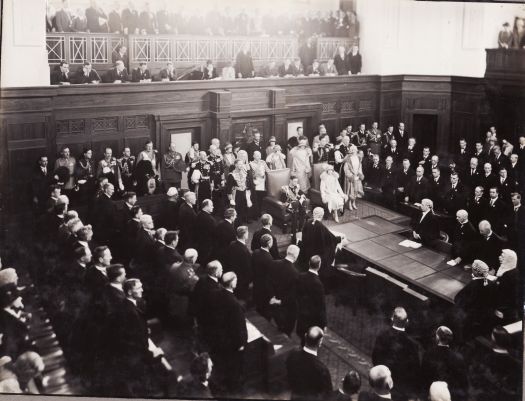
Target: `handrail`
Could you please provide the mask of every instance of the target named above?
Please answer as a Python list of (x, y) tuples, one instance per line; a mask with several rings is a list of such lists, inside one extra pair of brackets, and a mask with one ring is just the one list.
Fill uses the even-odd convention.
[[(112, 65), (112, 54), (120, 43), (128, 48), (130, 67), (135, 66), (142, 60), (157, 66), (162, 65), (170, 59), (177, 65), (201, 64), (210, 59), (220, 63), (233, 61), (240, 50), (248, 43), (254, 62), (259, 63), (282, 60), (297, 57), (299, 52), (298, 38), (291, 36), (223, 36), (171, 35), (128, 35), (97, 33), (48, 33), (46, 39), (49, 64), (56, 64), (63, 60), (71, 64), (80, 64), (86, 61), (90, 61), (95, 65)], [(354, 39), (337, 37), (323, 37), (317, 39), (317, 58), (321, 61), (325, 61), (334, 55), (338, 46), (349, 47)]]
[(486, 77), (495, 76), (509, 76), (507, 77), (518, 75), (525, 77), (525, 50), (521, 49), (486, 49), (486, 70), (485, 75)]

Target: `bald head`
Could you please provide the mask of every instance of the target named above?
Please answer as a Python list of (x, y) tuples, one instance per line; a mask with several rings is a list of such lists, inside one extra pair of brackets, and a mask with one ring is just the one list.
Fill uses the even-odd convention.
[(393, 382), (390, 370), (387, 366), (383, 365), (377, 365), (370, 369), (369, 374), (369, 383), (372, 388), (377, 394), (381, 395), (385, 395), (390, 393), (390, 391), (393, 387)]
[(222, 279), (221, 280), (223, 285), (226, 289), (233, 290), (236, 288), (237, 282), (237, 275), (233, 272), (227, 272), (222, 275)]
[(488, 236), (491, 232), (491, 224), (486, 220), (482, 220), (479, 224), (478, 226), (480, 234), (484, 236)]
[(468, 220), (468, 213), (466, 210), (462, 209), (461, 209), (457, 211), (456, 215), (457, 221), (461, 224), (463, 224), (467, 222)]
[(309, 328), (307, 332), (305, 334), (305, 346), (316, 349), (320, 348), (324, 334), (323, 330), (319, 327), (315, 326)]
[(190, 248), (188, 248), (184, 253), (184, 260), (189, 263), (194, 264), (196, 261), (198, 257), (198, 253), (196, 249)]
[(291, 260), (294, 262), (296, 261), (299, 255), (300, 250), (298, 246), (291, 244), (293, 245), (289, 245), (286, 252), (286, 258)]
[(394, 310), (391, 318), (393, 326), (399, 328), (405, 328), (408, 322), (408, 316), (406, 310), (402, 307), (396, 307)]

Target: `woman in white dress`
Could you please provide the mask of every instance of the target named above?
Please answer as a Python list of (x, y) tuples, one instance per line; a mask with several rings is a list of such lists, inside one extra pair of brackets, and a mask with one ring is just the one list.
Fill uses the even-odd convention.
[(321, 197), (324, 204), (327, 204), (327, 207), (330, 213), (333, 213), (334, 221), (339, 223), (338, 214), (339, 210), (343, 215), (344, 211), (344, 205), (348, 198), (341, 187), (339, 180), (339, 174), (334, 171), (334, 166), (326, 163), (323, 167), (325, 171), (320, 175), (320, 187)]
[(356, 200), (364, 195), (362, 181), (364, 177), (362, 170), (362, 165), (357, 153), (357, 148), (355, 145), (351, 145), (345, 159), (343, 168), (345, 176), (345, 192), (349, 200), (349, 210), (357, 209)]
[(289, 155), (288, 164), (290, 168), (291, 175), (297, 177), (299, 181), (300, 189), (306, 193), (310, 187), (310, 180), (312, 169), (312, 164), (313, 154), (312, 150), (308, 144), (308, 139), (304, 136), (298, 137), (299, 145), (290, 150)]
[(272, 152), (267, 156), (266, 161), (268, 165), (271, 170), (283, 169), (286, 168), (286, 156), (282, 153), (280, 145), (275, 145), (273, 148)]

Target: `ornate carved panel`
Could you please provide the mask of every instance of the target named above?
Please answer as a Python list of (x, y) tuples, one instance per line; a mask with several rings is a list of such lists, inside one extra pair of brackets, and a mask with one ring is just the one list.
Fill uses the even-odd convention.
[(92, 128), (93, 132), (102, 131), (116, 131), (118, 127), (118, 118), (116, 117), (109, 117), (105, 118), (97, 118), (92, 120)]
[(360, 100), (359, 103), (359, 111), (370, 110), (372, 110), (374, 105), (374, 104), (373, 100)]
[(336, 108), (336, 102), (329, 102), (327, 103), (323, 103), (323, 113), (334, 113)]
[(129, 116), (125, 117), (125, 130), (134, 129), (148, 128), (149, 126), (149, 119), (147, 115), (140, 115), (138, 116)]
[(61, 135), (74, 134), (83, 134), (85, 130), (85, 119), (74, 119), (72, 120), (60, 120), (56, 122), (56, 128), (57, 134)]

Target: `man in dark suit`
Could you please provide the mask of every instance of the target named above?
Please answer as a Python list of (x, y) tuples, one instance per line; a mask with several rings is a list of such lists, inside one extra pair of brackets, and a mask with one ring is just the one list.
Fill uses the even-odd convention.
[(249, 297), (249, 291), (252, 281), (252, 277), (251, 254), (246, 245), (247, 240), (249, 235), (247, 226), (239, 226), (236, 230), (236, 240), (231, 242), (227, 249), (227, 258), (228, 262), (225, 266), (226, 271), (233, 271), (236, 275), (236, 281), (237, 281), (235, 294), (239, 300), (247, 301)]
[(394, 131), (394, 138), (396, 139), (397, 143), (397, 144), (401, 149), (405, 149), (408, 145), (409, 134), (408, 133), (405, 129), (405, 124), (401, 121), (398, 126)]
[(210, 336), (212, 339), (210, 354), (214, 365), (214, 381), (218, 384), (218, 392), (225, 391), (225, 394), (235, 394), (241, 390), (242, 369), (244, 350), (247, 343), (247, 329), (244, 311), (242, 306), (234, 295), (237, 283), (237, 275), (233, 272), (225, 272), (221, 279), (223, 287), (212, 294), (213, 313), (214, 329)]
[(233, 208), (227, 208), (224, 213), (224, 219), (216, 226), (214, 234), (215, 247), (214, 256), (216, 258), (222, 263), (226, 263), (227, 256), (226, 251), (230, 243), (236, 239), (236, 232), (235, 228), (234, 223), (237, 217), (237, 211)]
[(383, 200), (387, 206), (391, 208), (395, 207), (395, 200), (396, 178), (396, 173), (393, 164), (393, 159), (390, 155), (385, 158), (385, 166), (382, 171), (381, 184), (381, 189), (383, 196)]
[(288, 381), (291, 389), (291, 400), (327, 400), (332, 392), (332, 386), (330, 373), (327, 367), (318, 359), (318, 352), (321, 347), (324, 333), (320, 327), (314, 326), (309, 328), (305, 334), (304, 343), (304, 347), (300, 350), (295, 350), (291, 352), (286, 361), (286, 365)]
[(130, 8), (125, 8), (122, 12), (122, 19), (123, 33), (127, 35), (128, 34), (138, 34), (139, 16), (138, 11), (134, 8), (132, 3), (130, 3)]
[(480, 178), (479, 183), (484, 189), (485, 196), (488, 197), (489, 193), (489, 189), (493, 187), (497, 187), (497, 185), (498, 181), (496, 176), (493, 172), (492, 170), (492, 166), (489, 162), (485, 162), (483, 166), (483, 172)]
[(423, 167), (424, 169), (425, 175), (429, 175), (431, 171), (431, 166), (432, 162), (431, 161), (430, 148), (428, 147), (424, 147), (422, 151), (422, 154), (419, 161), (418, 160), (418, 165)]
[(358, 401), (383, 401), (386, 399), (392, 399), (391, 391), (394, 385), (390, 369), (384, 365), (377, 365), (370, 369), (369, 374), (369, 383), (372, 391), (361, 391), (359, 394)]
[(412, 177), (414, 177), (415, 173), (411, 167), (411, 163), (409, 159), (405, 158), (402, 163), (401, 168), (397, 171), (395, 180), (396, 188), (396, 201), (402, 202), (406, 196)]
[(486, 263), (490, 269), (496, 269), (499, 265), (499, 260), (498, 258), (505, 244), (504, 240), (493, 231), (490, 222), (486, 220), (482, 220), (478, 226), (481, 237), (473, 246), (473, 253), (476, 259), (478, 259)]
[(105, 81), (109, 83), (121, 83), (128, 82), (131, 80), (122, 60), (117, 60), (115, 63), (115, 67), (111, 69), (107, 72)]
[[(107, 32), (108, 29), (106, 21), (107, 21), (107, 16), (102, 9), (97, 5), (96, 0), (90, 0), (90, 7), (85, 10), (86, 22), (87, 28), (87, 32), (92, 33)], [(105, 21), (101, 25), (101, 20)]]
[(450, 175), (450, 184), (446, 185), (444, 190), (444, 194), (442, 198), (444, 210), (451, 216), (455, 215), (458, 210), (466, 208), (467, 204), (467, 191), (459, 180), (459, 176), (456, 172)]
[(456, 212), (456, 222), (452, 238), (452, 244), (451, 255), (455, 265), (461, 263), (463, 264), (472, 262), (472, 247), (474, 243), (478, 238), (478, 233), (468, 218), (470, 218), (466, 210), (461, 209)]
[(115, 3), (115, 8), (111, 10), (111, 11), (108, 15), (108, 29), (109, 33), (113, 33), (122, 34), (123, 32), (122, 21), (120, 13), (120, 8), (118, 4), (119, 3)]
[(48, 166), (48, 160), (47, 156), (40, 156), (38, 163), (35, 167), (31, 179), (31, 183), (32, 201), (38, 213), (42, 213), (45, 209), (45, 205), (49, 195), (49, 188), (53, 180), (53, 175), (52, 171)]
[(398, 147), (397, 140), (393, 138), (393, 139), (390, 140), (390, 144), (383, 152), (385, 157), (389, 157), (388, 156), (392, 157), (394, 165), (397, 166), (402, 156), (401, 153), (400, 149)]
[(197, 324), (200, 341), (205, 345), (209, 346), (213, 340), (210, 336), (214, 329), (211, 311), (213, 306), (212, 300), (214, 292), (220, 290), (220, 286), (218, 281), (222, 276), (223, 269), (220, 262), (215, 260), (208, 263), (205, 270), (207, 274), (199, 278), (189, 298), (189, 312), (195, 319)]
[(248, 154), (249, 161), (253, 161), (253, 155), (255, 151), (259, 151), (261, 154), (265, 154), (264, 151), (263, 146), (261, 142), (261, 133), (257, 130), (255, 130), (253, 134), (253, 141), (246, 144), (246, 148), (245, 149)]
[(294, 328), (297, 316), (296, 293), (296, 286), (299, 273), (295, 265), (299, 254), (299, 248), (294, 245), (290, 245), (287, 250), (285, 259), (274, 261), (269, 277), (270, 291), (271, 298), (269, 302), (272, 310), (272, 315), (279, 330), (290, 337)]
[(196, 196), (194, 192), (189, 191), (184, 194), (184, 201), (179, 208), (179, 212), (178, 219), (180, 230), (179, 248), (182, 252), (189, 248), (194, 248), (195, 246), (196, 230), (195, 232), (196, 218), (195, 206), (196, 202)]
[(391, 317), (392, 325), (391, 327), (383, 331), (377, 336), (372, 353), (372, 361), (373, 365), (387, 365), (391, 371), (394, 384), (393, 395), (398, 395), (392, 399), (406, 400), (416, 394), (419, 386), (419, 373), (420, 364), (417, 344), (410, 339), (405, 331), (408, 324), (408, 317), (404, 308), (400, 307), (396, 307)]
[(325, 285), (329, 284), (332, 277), (331, 267), (335, 257), (336, 246), (343, 239), (340, 237), (336, 237), (322, 222), (324, 215), (324, 208), (317, 207), (312, 211), (313, 219), (305, 224), (302, 231), (301, 254), (301, 261), (305, 266), (313, 255), (319, 255), (322, 261), (321, 268), (319, 272), (321, 279)]
[(69, 71), (69, 65), (66, 61), (61, 61), (57, 67), (58, 67), (51, 75), (50, 81), (51, 85), (67, 85), (71, 83), (71, 77)]
[(106, 246), (99, 246), (93, 250), (93, 260), (94, 264), (87, 269), (84, 279), (86, 287), (94, 297), (101, 293), (108, 281), (106, 269), (111, 264), (112, 256), (110, 249)]
[(111, 198), (114, 193), (114, 187), (112, 183), (108, 183), (103, 186), (103, 192), (96, 201), (93, 208), (93, 225), (95, 236), (95, 241), (99, 244), (104, 245), (108, 245), (114, 241), (116, 232), (118, 225), (116, 220), (118, 215), (117, 209)]
[(483, 148), (483, 144), (480, 142), (476, 142), (475, 145), (475, 151), (473, 155), (474, 158), (475, 156), (478, 160), (479, 165), (482, 166), (489, 160), (489, 156), (485, 150)]
[(485, 217), (490, 223), (496, 233), (501, 236), (506, 234), (505, 229), (508, 224), (508, 218), (509, 208), (506, 202), (500, 197), (499, 192), (497, 187), (491, 187), (489, 191), (489, 202), (486, 211)]
[(139, 28), (142, 33), (153, 34), (158, 33), (156, 17), (155, 13), (151, 11), (150, 5), (147, 1), (143, 10), (139, 16)]
[(241, 51), (237, 54), (236, 58), (235, 69), (237, 78), (251, 78), (255, 76), (255, 73), (252, 56), (249, 50), (249, 44), (250, 43), (246, 42)]
[(512, 180), (508, 175), (508, 171), (505, 167), (499, 168), (498, 186), (497, 186), (500, 196), (505, 203), (510, 204), (511, 198), (511, 194), (515, 192), (517, 188), (515, 184)]
[(213, 65), (213, 61), (211, 60), (207, 60), (206, 64), (203, 68), (202, 73), (202, 78), (203, 80), (214, 79), (218, 77), (217, 70), (215, 66)]
[(406, 192), (405, 198), (405, 202), (420, 203), (422, 199), (428, 196), (430, 191), (428, 179), (424, 175), (424, 169), (421, 165), (416, 168), (416, 173), (414, 177), (412, 177), (409, 183), (408, 188)]
[(410, 165), (412, 166), (416, 166), (418, 161), (419, 151), (418, 147), (416, 143), (416, 139), (412, 137), (409, 137), (407, 147), (401, 149), (402, 157), (407, 159), (410, 161)]
[(508, 168), (509, 164), (509, 160), (507, 156), (503, 154), (499, 145), (495, 145), (493, 149), (493, 153), (489, 160), (492, 166), (494, 172), (498, 172), (502, 168)]
[(147, 63), (145, 62), (139, 62), (139, 67), (133, 70), (132, 71), (132, 82), (151, 82), (152, 77), (150, 72), (148, 68), (147, 67)]
[(463, 182), (467, 188), (470, 193), (473, 193), (475, 188), (480, 184), (481, 174), (478, 167), (478, 159), (474, 157), (471, 157), (469, 166), (466, 169), (463, 176)]
[(201, 265), (205, 265), (210, 261), (213, 254), (215, 246), (214, 235), (217, 223), (212, 214), (214, 209), (213, 201), (209, 199), (205, 199), (202, 203), (200, 212), (197, 215), (195, 223), (196, 241), (196, 248), (199, 254), (199, 262)]
[(470, 162), (471, 153), (467, 147), (467, 142), (465, 138), (461, 138), (459, 141), (459, 147), (456, 151), (454, 157), (454, 161), (455, 161), (458, 173), (462, 176), (467, 172), (469, 162)]
[[(520, 177), (523, 177), (520, 173), (520, 168), (518, 156), (518, 155), (514, 153), (510, 155), (510, 160), (508, 168), (508, 175), (509, 179), (513, 182), (517, 189), (518, 187), (519, 189), (520, 181)], [(523, 175), (524, 179), (525, 175)]]
[(372, 156), (372, 163), (370, 163), (364, 171), (365, 179), (365, 186), (375, 189), (381, 189), (381, 182), (383, 174), (384, 167), (380, 163), (380, 157), (377, 153)]
[(521, 245), (518, 240), (520, 238), (525, 238), (525, 209), (521, 202), (521, 195), (518, 193), (511, 194), (512, 210), (509, 220), (507, 234), (509, 245), (509, 247), (518, 251), (518, 247)]
[(467, 366), (462, 355), (452, 350), (451, 348), (453, 337), (452, 331), (447, 326), (439, 326), (435, 333), (435, 340), (436, 344), (427, 350), (423, 355), (421, 367), (421, 373), (422, 387), (423, 391), (427, 391), (432, 383), (438, 381), (442, 381), (447, 383), (453, 400), (464, 401), (468, 399), (468, 389)]
[(443, 210), (443, 199), (444, 191), (446, 184), (445, 177), (442, 176), (439, 167), (434, 167), (431, 172), (432, 176), (429, 179), (429, 191), (428, 196), (434, 203), (436, 210)]
[(271, 271), (273, 267), (273, 258), (271, 254), (271, 248), (273, 244), (273, 237), (269, 234), (263, 234), (260, 238), (260, 247), (252, 252), (251, 263), (253, 274), (253, 299), (257, 312), (267, 319), (271, 320), (271, 309), (269, 303), (271, 298), (270, 279)]
[(102, 81), (99, 75), (96, 70), (92, 68), (92, 64), (87, 61), (83, 63), (82, 68), (77, 72), (76, 77), (75, 84), (83, 84), (98, 83)]
[(433, 213), (433, 204), (432, 200), (424, 198), (421, 202), (420, 208), (422, 212), (413, 223), (413, 232), (412, 234), (414, 239), (426, 245), (430, 245), (435, 241), (439, 239), (440, 235), (439, 225), (437, 219)]
[(155, 256), (156, 256), (155, 252), (154, 225), (151, 215), (143, 214), (140, 219), (141, 228), (138, 230), (135, 243), (135, 247), (133, 250), (133, 261), (132, 263), (136, 272), (145, 282), (145, 284), (151, 284), (150, 278), (154, 271), (150, 265), (156, 261)]
[(327, 321), (324, 288), (319, 276), (319, 270), (321, 266), (321, 258), (317, 255), (313, 255), (309, 261), (309, 271), (300, 274), (297, 280), (297, 287), (296, 291), (297, 301), (297, 318), (296, 333), (301, 340), (303, 346), (308, 329), (313, 326), (317, 326), (326, 329)]
[(272, 245), (270, 250), (271, 256), (276, 260), (280, 258), (278, 250), (277, 241), (275, 237), (271, 232), (271, 228), (273, 221), (272, 215), (267, 214), (263, 214), (261, 217), (262, 228), (256, 231), (253, 235), (251, 244), (251, 248), (252, 252), (261, 247), (260, 241), (261, 237), (265, 234), (269, 234), (272, 239)]
[(467, 210), (469, 214), (470, 219), (476, 228), (481, 220), (485, 219), (486, 213), (488, 206), (488, 200), (484, 195), (484, 191), (482, 186), (476, 186), (474, 190), (474, 194), (468, 200), (468, 205)]

